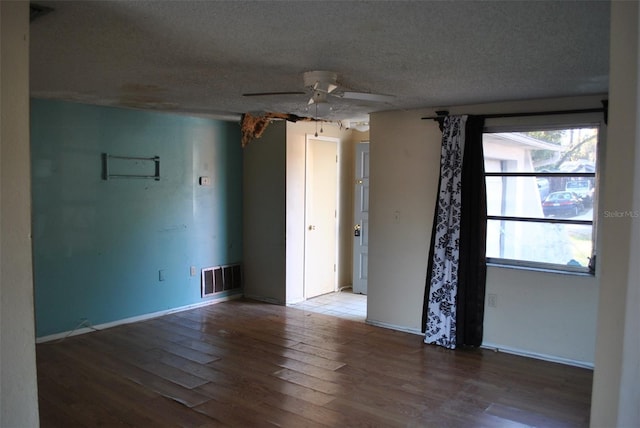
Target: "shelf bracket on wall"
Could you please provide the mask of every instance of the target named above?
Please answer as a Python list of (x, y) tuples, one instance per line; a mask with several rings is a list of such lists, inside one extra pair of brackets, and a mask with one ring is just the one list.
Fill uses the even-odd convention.
[(104, 180), (117, 179), (149, 179), (160, 180), (160, 159), (158, 156), (150, 157), (142, 157), (120, 156), (111, 155), (106, 153), (102, 153), (102, 177)]

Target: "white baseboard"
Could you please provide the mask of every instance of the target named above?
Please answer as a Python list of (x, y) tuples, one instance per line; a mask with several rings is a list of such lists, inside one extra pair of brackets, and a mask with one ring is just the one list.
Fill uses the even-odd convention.
[(368, 319), (366, 319), (365, 323), (375, 326), (403, 332), (419, 335), (424, 335), (419, 329), (414, 329), (402, 326), (395, 325), (377, 321)]
[(61, 340), (73, 336), (89, 333), (98, 330), (102, 330), (120, 325), (143, 321), (154, 318), (170, 314), (224, 302), (240, 298), (244, 295), (240, 294), (234, 294), (214, 299), (209, 299), (205, 301), (197, 303), (170, 309), (127, 318), (106, 323), (88, 327), (78, 328), (73, 330), (36, 338), (36, 344), (44, 343), (56, 340)]
[[(523, 350), (485, 342), (481, 345), (481, 348), (492, 350), (496, 352), (500, 352), (542, 360), (557, 363), (590, 369), (594, 369), (594, 364), (590, 362), (576, 360), (550, 355)], [(384, 328), (400, 331), (423, 336), (424, 334), (419, 330), (367, 319), (365, 323)]]
[(588, 362), (576, 360), (550, 355), (533, 352), (504, 346), (486, 342), (481, 345), (482, 348), (492, 350), (496, 352), (500, 352), (537, 359), (557, 363), (589, 369), (593, 369), (595, 365), (591, 362)]

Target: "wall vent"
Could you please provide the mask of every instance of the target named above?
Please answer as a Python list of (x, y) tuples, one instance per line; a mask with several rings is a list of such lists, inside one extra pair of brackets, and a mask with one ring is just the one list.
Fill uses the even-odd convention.
[(240, 264), (231, 264), (233, 265), (228, 265), (212, 267), (202, 269), (202, 279), (201, 281), (202, 297), (207, 297), (224, 291), (242, 288), (242, 272)]

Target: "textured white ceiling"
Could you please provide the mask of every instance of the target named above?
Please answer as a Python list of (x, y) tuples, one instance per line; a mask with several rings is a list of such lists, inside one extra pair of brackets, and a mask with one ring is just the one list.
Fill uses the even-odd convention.
[(606, 93), (608, 86), (609, 3), (597, 1), (473, 1), (336, 1), (157, 1), (61, 2), (37, 1), (56, 10), (31, 23), (31, 92), (34, 97), (57, 98), (98, 104), (215, 115), (268, 111), (306, 114), (307, 95), (243, 97), (242, 93), (303, 90), (302, 73), (311, 69), (336, 71), (342, 89), (395, 95), (391, 103), (376, 103), (330, 98), (334, 119), (360, 117), (374, 111), (446, 106), (486, 102)]

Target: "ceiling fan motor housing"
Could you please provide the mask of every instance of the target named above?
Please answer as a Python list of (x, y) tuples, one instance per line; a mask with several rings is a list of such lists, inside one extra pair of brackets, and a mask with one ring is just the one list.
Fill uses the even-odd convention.
[(305, 87), (309, 87), (314, 89), (314, 91), (318, 91), (326, 93), (330, 93), (338, 87), (337, 82), (337, 73), (329, 71), (309, 71), (304, 73), (303, 78), (304, 83)]

